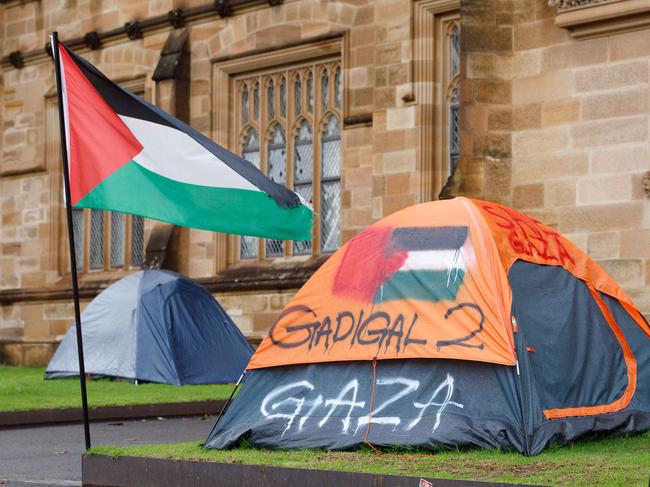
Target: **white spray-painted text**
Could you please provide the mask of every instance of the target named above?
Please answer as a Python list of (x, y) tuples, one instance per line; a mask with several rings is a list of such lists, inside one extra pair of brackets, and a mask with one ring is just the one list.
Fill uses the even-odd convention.
[[(330, 422), (339, 421), (342, 434), (356, 434), (370, 424), (392, 425), (394, 430), (398, 428), (409, 431), (416, 427), (428, 415), (434, 415), (433, 433), (440, 426), (442, 413), (449, 407), (464, 408), (463, 404), (453, 401), (454, 377), (447, 373), (446, 379), (440, 383), (424, 403), (417, 401), (410, 401), (410, 407), (404, 406), (399, 409), (405, 412), (404, 417), (396, 415), (385, 415), (387, 407), (414, 393), (420, 388), (420, 380), (399, 377), (381, 378), (376, 381), (375, 392), (376, 398), (384, 396), (382, 388), (390, 388), (391, 395), (379, 403), (375, 402), (372, 412), (368, 411), (370, 401), (360, 397), (359, 382), (356, 378), (347, 382), (334, 397), (326, 398), (316, 390), (316, 386), (307, 380), (297, 381), (275, 388), (266, 395), (260, 406), (260, 412), (268, 420), (282, 420), (286, 421), (282, 436), (293, 428), (300, 433), (312, 417), (313, 427), (321, 428)], [(363, 413), (365, 408), (366, 413), (359, 417), (355, 412)], [(354, 418), (357, 425), (352, 425)]]

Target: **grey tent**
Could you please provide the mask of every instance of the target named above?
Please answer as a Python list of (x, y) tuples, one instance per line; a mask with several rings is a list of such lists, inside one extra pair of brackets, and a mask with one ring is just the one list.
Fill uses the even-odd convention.
[[(143, 270), (121, 279), (99, 294), (82, 313), (82, 325), (86, 370), (88, 374), (179, 385), (191, 384), (227, 383), (236, 381), (246, 366), (252, 354), (252, 349), (242, 334), (211, 294), (203, 287), (186, 277), (170, 271)], [(72, 325), (47, 367), (46, 374), (47, 379), (74, 376), (79, 374), (76, 344), (76, 326)]]

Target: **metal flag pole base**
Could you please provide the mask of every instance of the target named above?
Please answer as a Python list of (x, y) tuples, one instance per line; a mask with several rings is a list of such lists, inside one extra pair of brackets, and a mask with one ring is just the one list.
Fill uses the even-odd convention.
[(72, 219), (72, 211), (67, 146), (67, 138), (64, 112), (62, 82), (61, 66), (58, 43), (58, 35), (56, 31), (51, 34), (51, 43), (55, 67), (60, 130), (61, 136), (61, 146), (64, 182), (65, 205), (66, 209), (70, 257), (75, 319), (76, 334), (79, 365), (79, 375), (83, 413), (85, 444), (86, 450), (91, 447), (88, 404), (87, 396), (82, 334), (76, 257)]

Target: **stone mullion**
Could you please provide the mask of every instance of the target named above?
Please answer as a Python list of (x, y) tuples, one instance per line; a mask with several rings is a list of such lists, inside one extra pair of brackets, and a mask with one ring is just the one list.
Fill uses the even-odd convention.
[(328, 76), (329, 82), (328, 86), (329, 94), (328, 107), (331, 112), (334, 112), (336, 108), (335, 99), (336, 95), (335, 78), (335, 64), (328, 64), (326, 67), (328, 71)]
[[(248, 123), (257, 131), (258, 141), (259, 141), (260, 167), (260, 171), (264, 171), (264, 151), (263, 144), (266, 139), (265, 134), (265, 122), (267, 117), (266, 88), (263, 76), (256, 76), (255, 79), (259, 84), (260, 102), (259, 119)], [(262, 238), (257, 238), (257, 254), (256, 259), (250, 259), (259, 261), (262, 258), (263, 254), (264, 243)], [(238, 258), (237, 260), (241, 260), (241, 246), (240, 237), (237, 238)], [(240, 144), (242, 144), (242, 140), (240, 136)], [(241, 132), (243, 135), (243, 126)], [(241, 121), (241, 117), (237, 118)]]
[(248, 109), (247, 120), (250, 125), (254, 121), (254, 85), (255, 84), (253, 79), (249, 79), (247, 83), (246, 83), (248, 95)]
[[(279, 107), (278, 103), (278, 98), (279, 87), (274, 76), (269, 74), (266, 82), (263, 86), (263, 97), (264, 103), (262, 103), (264, 110), (264, 115), (260, 121), (260, 169), (266, 176), (268, 173), (268, 150), (270, 133), (269, 129), (277, 118)], [(274, 90), (273, 94), (274, 106), (274, 118), (270, 120), (268, 114), (268, 87), (271, 79), (273, 82)], [(266, 238), (258, 238), (258, 260), (262, 260), (266, 259)]]
[[(300, 118), (300, 114), (296, 116), (294, 104), (295, 103), (293, 91), (290, 88), (293, 83), (290, 83), (292, 71), (288, 70), (284, 72), (286, 91), (286, 124), (287, 128), (286, 133), (286, 171), (285, 180), (287, 188), (294, 189), (295, 140), (295, 136), (297, 132), (296, 121)], [(293, 241), (286, 240), (284, 244), (284, 255), (288, 257), (292, 255), (293, 251)], [(304, 104), (302, 104), (300, 109), (304, 110)], [(301, 98), (303, 98), (303, 90), (301, 90)]]
[(314, 69), (314, 102), (313, 111), (314, 115), (313, 136), (312, 138), (314, 146), (313, 151), (313, 168), (312, 183), (313, 187), (312, 200), (312, 204), (315, 215), (314, 224), (314, 230), (312, 250), (313, 255), (320, 255), (321, 247), (320, 237), (321, 229), (321, 218), (320, 211), (322, 154), (321, 146), (322, 134), (324, 124), (322, 108), (322, 78), (323, 69)]
[[(242, 112), (241, 108), (243, 87), (245, 86), (245, 81), (233, 81), (234, 88), (232, 91), (235, 95), (233, 111), (233, 125), (237, 129), (233, 131), (235, 136), (230, 138), (236, 145), (235, 152), (240, 152), (242, 149), (242, 143), (245, 134), (244, 127), (245, 124), (242, 123)], [(231, 235), (229, 238), (236, 250), (236, 260), (241, 260), (241, 240), (239, 235)]]

